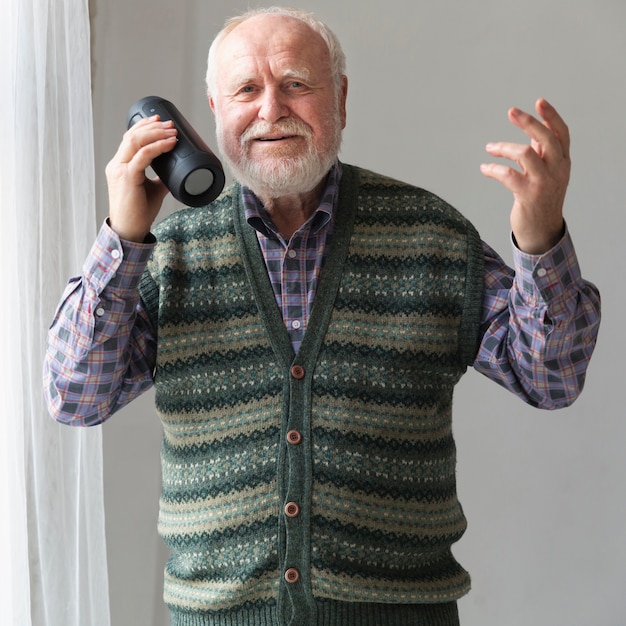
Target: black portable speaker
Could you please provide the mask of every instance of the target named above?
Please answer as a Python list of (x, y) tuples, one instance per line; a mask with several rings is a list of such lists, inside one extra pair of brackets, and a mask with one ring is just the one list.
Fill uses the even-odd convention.
[(172, 120), (178, 132), (176, 146), (170, 151), (155, 158), (151, 164), (152, 168), (176, 199), (188, 206), (197, 207), (209, 204), (219, 196), (225, 184), (224, 172), (220, 161), (176, 107), (169, 101), (157, 96), (148, 96), (138, 101), (130, 108), (127, 118), (128, 129), (142, 118), (159, 115), (162, 121)]

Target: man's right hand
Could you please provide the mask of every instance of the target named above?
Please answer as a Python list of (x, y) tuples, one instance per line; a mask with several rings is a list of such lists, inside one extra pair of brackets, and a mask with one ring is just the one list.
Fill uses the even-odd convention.
[(109, 224), (120, 238), (128, 241), (143, 242), (158, 214), (168, 189), (158, 178), (152, 179), (147, 178), (145, 172), (155, 157), (173, 149), (177, 140), (177, 133), (172, 121), (161, 121), (159, 117), (144, 118), (132, 126), (125, 134), (116, 154), (106, 167), (106, 173), (109, 195)]

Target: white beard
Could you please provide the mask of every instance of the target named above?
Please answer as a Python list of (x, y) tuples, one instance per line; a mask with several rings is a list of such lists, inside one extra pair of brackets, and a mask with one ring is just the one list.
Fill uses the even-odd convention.
[[(310, 127), (298, 119), (289, 118), (274, 124), (259, 122), (247, 129), (240, 138), (240, 153), (233, 159), (229, 153), (224, 132), (219, 120), (215, 120), (218, 146), (225, 161), (237, 181), (251, 190), (261, 199), (266, 200), (292, 195), (307, 193), (316, 187), (332, 167), (337, 158), (340, 149), (342, 132), (338, 112), (334, 112), (329, 124), (329, 133), (330, 141), (325, 149), (316, 147), (313, 141), (313, 135)], [(247, 157), (246, 152), (247, 146), (258, 137), (276, 132), (304, 136), (308, 144), (306, 152), (298, 156), (269, 156), (261, 161), (256, 161)]]

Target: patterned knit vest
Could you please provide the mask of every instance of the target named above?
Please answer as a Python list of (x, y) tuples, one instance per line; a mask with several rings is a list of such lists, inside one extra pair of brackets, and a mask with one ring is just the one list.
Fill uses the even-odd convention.
[(275, 299), (253, 229), (244, 222), (240, 188), (235, 185), (210, 207), (179, 211), (156, 227), (158, 244), (141, 286), (142, 297), (158, 330), (158, 359), (155, 377), (156, 403), (164, 428), (159, 532), (172, 552), (165, 573), (165, 599), (172, 612), (172, 625), (287, 625), (383, 626), (387, 624), (454, 625), (455, 601), (469, 590), (469, 577), (451, 555), (451, 547), (467, 526), (455, 492), (455, 450), (451, 422), (452, 389), (474, 357), (478, 341), (483, 278), (481, 241), (472, 226), (451, 207), (430, 193), (344, 164), (335, 227), (302, 347), (294, 354)]

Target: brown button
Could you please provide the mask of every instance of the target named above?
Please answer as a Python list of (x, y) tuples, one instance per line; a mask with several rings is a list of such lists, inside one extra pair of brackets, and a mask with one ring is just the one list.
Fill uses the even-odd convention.
[(291, 375), (296, 379), (300, 380), (304, 378), (305, 376), (305, 371), (303, 367), (299, 365), (294, 365), (291, 369)]
[(288, 568), (285, 572), (284, 576), (286, 581), (287, 582), (291, 584), (295, 583), (299, 580), (300, 576), (299, 572), (297, 569), (293, 568)]
[(290, 518), (294, 518), (298, 516), (300, 512), (300, 508), (298, 504), (294, 502), (290, 502), (285, 505), (284, 510), (286, 516)]
[(296, 430), (290, 430), (287, 434), (287, 440), (289, 444), (295, 445), (300, 444), (302, 440), (302, 436), (301, 433)]

